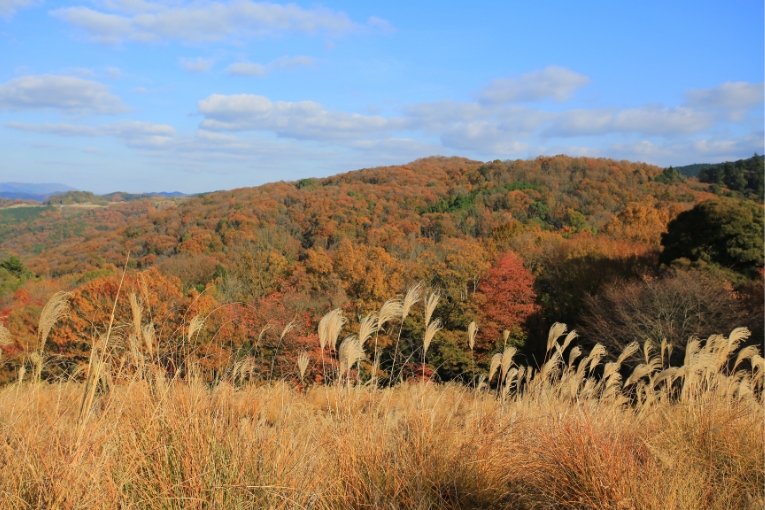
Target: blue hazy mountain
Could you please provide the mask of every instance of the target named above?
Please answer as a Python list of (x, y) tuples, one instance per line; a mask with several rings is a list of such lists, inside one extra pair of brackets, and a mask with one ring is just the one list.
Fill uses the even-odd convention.
[(9, 182), (2, 182), (0, 185), (0, 198), (15, 200), (26, 200), (43, 201), (55, 193), (62, 193), (75, 190), (72, 187), (58, 183), (31, 183)]

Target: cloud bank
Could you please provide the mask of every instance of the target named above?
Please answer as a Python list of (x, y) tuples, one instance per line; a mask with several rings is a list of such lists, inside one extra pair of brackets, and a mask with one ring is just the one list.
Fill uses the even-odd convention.
[(93, 81), (71, 76), (59, 75), (29, 75), (13, 79), (0, 85), (0, 109), (11, 110), (42, 109), (48, 109), (77, 114), (113, 114), (125, 112), (127, 108), (118, 97), (111, 94), (103, 84)]
[[(323, 7), (304, 8), (293, 4), (281, 4), (243, 0), (235, 0), (228, 2), (182, 2), (114, 1), (100, 2), (96, 8), (88, 6), (75, 6), (53, 10), (52, 14), (78, 28), (96, 41), (113, 44), (131, 41), (146, 42), (165, 40), (196, 42), (234, 40), (283, 34), (288, 33), (338, 36), (362, 29), (365, 25), (354, 21), (343, 12)], [(375, 17), (373, 27), (378, 27), (385, 21)]]

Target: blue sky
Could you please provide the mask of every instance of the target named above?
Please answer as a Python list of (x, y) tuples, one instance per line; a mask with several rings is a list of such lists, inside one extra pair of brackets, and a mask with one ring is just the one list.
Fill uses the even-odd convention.
[(247, 0), (215, 1), (84, 0), (77, 2), (30, 0), (0, 0), (0, 181), (57, 182), (98, 192), (175, 190), (197, 192), (332, 174), (363, 167), (403, 163), (428, 155), (458, 155), (481, 160), (531, 158), (544, 154), (590, 155), (670, 165), (729, 160), (763, 152), (763, 1), (615, 1), (471, 2), (466, 1), (261, 3)]

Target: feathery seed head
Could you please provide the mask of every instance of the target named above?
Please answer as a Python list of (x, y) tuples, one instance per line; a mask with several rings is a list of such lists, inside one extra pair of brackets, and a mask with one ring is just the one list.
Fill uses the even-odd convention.
[(377, 317), (374, 313), (370, 313), (360, 321), (359, 327), (358, 338), (360, 343), (363, 347), (366, 342), (377, 330)]
[(140, 338), (142, 334), (142, 329), (141, 325), (142, 321), (142, 307), (135, 293), (129, 293), (129, 301), (132, 314), (133, 327), (134, 331), (133, 331), (137, 338)]
[(326, 347), (330, 347), (330, 350), (335, 350), (339, 334), (346, 322), (346, 320), (340, 308), (337, 308), (332, 310), (323, 316), (319, 323), (318, 329), (320, 345), (322, 350)]
[(589, 354), (584, 363), (589, 363), (588, 369), (591, 373), (596, 366), (597, 366), (600, 361), (607, 353), (606, 349), (603, 345), (598, 343), (592, 349)]
[(547, 343), (546, 352), (550, 352), (555, 344), (558, 338), (565, 333), (567, 329), (567, 325), (564, 323), (560, 323), (556, 322), (550, 327), (548, 335), (548, 339)]
[(571, 330), (566, 336), (563, 343), (561, 347), (561, 352), (565, 351), (570, 344), (574, 339), (578, 337), (578, 335), (576, 331), (575, 330)]
[(144, 341), (145, 346), (149, 356), (153, 356), (154, 349), (156, 341), (155, 336), (155, 328), (153, 322), (144, 325), (142, 329), (142, 337)]
[(729, 335), (728, 340), (730, 343), (734, 343), (737, 345), (742, 341), (746, 340), (751, 336), (751, 332), (748, 328), (744, 327), (738, 327), (733, 329)]
[(284, 339), (286, 335), (294, 329), (295, 329), (296, 325), (295, 321), (293, 320), (292, 320), (286, 324), (282, 331), (280, 335), (280, 341)]
[(476, 335), (478, 330), (478, 327), (475, 321), (472, 321), (469, 325), (467, 330), (468, 338), (468, 344), (471, 351), (474, 350), (475, 344)]
[(200, 331), (205, 322), (205, 318), (200, 315), (202, 314), (198, 314), (191, 318), (188, 326), (188, 330), (187, 337), (190, 339), (196, 334)]
[(55, 323), (67, 317), (69, 312), (69, 301), (73, 295), (69, 292), (59, 291), (54, 294), (48, 301), (41, 312), (38, 323), (38, 350), (42, 351), (46, 342), (50, 332)]
[(640, 349), (640, 345), (637, 341), (633, 341), (624, 348), (622, 352), (617, 359), (617, 365), (620, 365), (626, 360), (635, 354)]
[(733, 370), (735, 371), (741, 363), (742, 363), (746, 360), (751, 359), (756, 355), (759, 354), (759, 350), (757, 346), (752, 345), (744, 348), (739, 351), (734, 364)]
[(340, 345), (338, 351), (339, 365), (340, 373), (344, 374), (349, 371), (354, 364), (365, 358), (363, 347), (355, 335), (350, 335), (343, 340)]
[(696, 338), (692, 338), (686, 345), (683, 366), (691, 366), (694, 359), (700, 351), (701, 344), (700, 340)]
[(305, 351), (301, 351), (297, 357), (297, 364), (300, 376), (301, 382), (304, 380), (306, 371), (308, 367), (309, 363), (309, 356)]
[(648, 364), (638, 364), (633, 370), (633, 371), (629, 377), (625, 382), (624, 386), (629, 386), (635, 384), (642, 378), (652, 373), (652, 365)]
[(403, 307), (401, 301), (397, 299), (390, 299), (383, 304), (379, 311), (377, 323), (378, 330), (383, 328), (385, 324), (393, 320), (402, 316)]
[(490, 361), (489, 370), (489, 374), (488, 379), (490, 383), (497, 372), (501, 365), (502, 359), (502, 353), (495, 353), (492, 357)]
[(501, 358), (501, 362), (502, 376), (504, 380), (505, 377), (513, 363), (513, 358), (517, 352), (516, 348), (512, 346), (508, 346), (504, 348)]
[(574, 362), (580, 357), (582, 353), (582, 349), (578, 346), (576, 346), (571, 349), (568, 359), (568, 364), (569, 368), (573, 366)]
[(402, 302), (401, 317), (402, 323), (409, 314), (413, 306), (421, 299), (422, 287), (422, 283), (418, 283), (414, 285), (409, 287)]
[(424, 334), (423, 339), (423, 349), (425, 356), (433, 339), (437, 332), (441, 330), (441, 323), (440, 319), (436, 319), (427, 324)]
[(430, 323), (433, 313), (437, 305), (440, 298), (440, 293), (437, 291), (433, 291), (428, 296), (425, 303), (425, 322), (426, 326)]
[(646, 339), (643, 344), (643, 353), (644, 361), (647, 363), (651, 358), (651, 354), (653, 351), (654, 346), (650, 339)]

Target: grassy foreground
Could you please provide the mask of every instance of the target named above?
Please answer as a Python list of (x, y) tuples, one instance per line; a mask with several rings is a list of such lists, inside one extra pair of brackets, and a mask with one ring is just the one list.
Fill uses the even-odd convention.
[(119, 384), (98, 398), (86, 421), (77, 419), (84, 389), (82, 383), (30, 383), (0, 388), (0, 508), (64, 508), (68, 509), (163, 508), (256, 509), (265, 508), (348, 509), (367, 508), (593, 508), (636, 509), (763, 508), (763, 407), (759, 398), (727, 395), (715, 385), (686, 398), (644, 401), (636, 406), (608, 398), (572, 398), (561, 391), (531, 391), (498, 399), (495, 393), (456, 386), (415, 383), (382, 390), (363, 386), (316, 386), (303, 391), (284, 383), (236, 388), (227, 382), (211, 387), (197, 381), (171, 382), (158, 377)]

